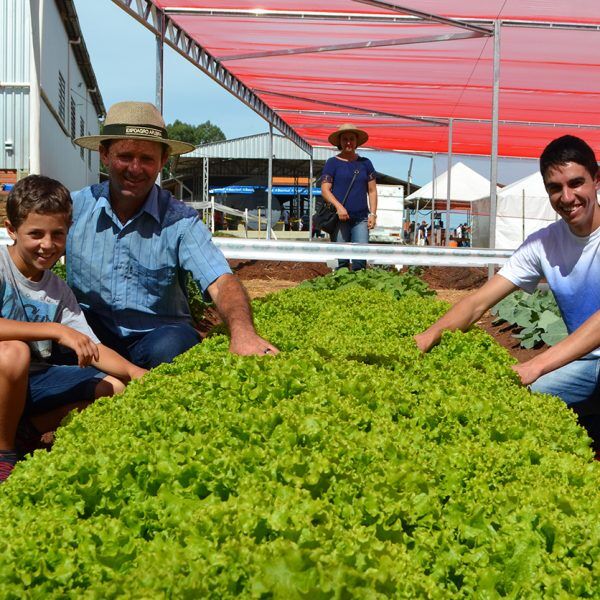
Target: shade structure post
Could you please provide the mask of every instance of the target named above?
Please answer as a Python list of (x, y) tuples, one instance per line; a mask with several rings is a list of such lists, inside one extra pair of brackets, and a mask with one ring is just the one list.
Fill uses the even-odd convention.
[[(163, 11), (158, 11), (157, 15), (158, 17), (157, 28), (158, 32), (155, 37), (156, 43), (156, 55), (155, 78), (155, 103), (157, 108), (162, 115), (163, 111), (163, 94), (164, 54), (164, 43), (165, 21), (165, 16)], [(157, 184), (160, 185), (162, 177), (162, 172), (160, 171), (157, 177)]]
[[(492, 136), (490, 182), (490, 222), (489, 245), (490, 249), (494, 249), (496, 244), (496, 232), (497, 194), (498, 150), (499, 100), (500, 74), (500, 36), (501, 20), (494, 20), (494, 49), (493, 72), (492, 116)], [(494, 266), (490, 265), (488, 268), (488, 277), (493, 276)]]
[(434, 224), (435, 203), (436, 189), (436, 179), (437, 175), (436, 164), (436, 153), (433, 153), (432, 168), (432, 186), (431, 207), (431, 211), (430, 234), (429, 241), (430, 245), (435, 245)]
[(447, 187), (446, 194), (447, 192), (446, 205), (446, 218), (445, 229), (446, 233), (445, 238), (445, 245), (449, 247), (450, 237), (450, 220), (451, 198), (451, 180), (452, 158), (452, 145), (453, 123), (453, 119), (450, 117), (448, 127), (448, 155), (447, 178)]
[(309, 240), (312, 241), (313, 239), (312, 235), (313, 227), (313, 218), (315, 210), (314, 204), (313, 185), (313, 168), (314, 170), (313, 158), (314, 157), (310, 156), (309, 161), (309, 179), (308, 183), (309, 187)]
[(273, 127), (271, 123), (269, 123), (268, 164), (268, 175), (267, 198), (267, 212), (266, 235), (266, 239), (271, 239), (272, 217), (272, 189), (273, 167)]

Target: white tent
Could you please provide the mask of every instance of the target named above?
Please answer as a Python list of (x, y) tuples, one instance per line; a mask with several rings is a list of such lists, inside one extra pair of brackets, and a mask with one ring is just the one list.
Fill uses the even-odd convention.
[[(541, 175), (538, 171), (526, 177), (503, 188), (497, 195), (497, 210), (495, 240), (495, 247), (499, 249), (516, 249), (527, 236), (557, 220), (558, 216), (552, 208), (548, 199)], [(490, 199), (488, 194), (473, 204), (472, 233), (474, 246), (489, 247)]]
[[(469, 210), (473, 201), (490, 195), (490, 181), (463, 163), (459, 162), (452, 166), (450, 178), (451, 189), (450, 190), (451, 210)], [(405, 205), (413, 207), (418, 199), (423, 208), (424, 202), (431, 201), (435, 187), (435, 196), (436, 210), (442, 212), (446, 209), (447, 189), (447, 171), (405, 198)]]

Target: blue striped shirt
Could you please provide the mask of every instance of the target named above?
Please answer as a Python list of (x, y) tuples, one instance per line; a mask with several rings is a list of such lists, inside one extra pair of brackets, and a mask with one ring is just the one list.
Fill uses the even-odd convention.
[(186, 292), (186, 279), (189, 272), (204, 293), (218, 277), (231, 271), (223, 254), (212, 242), (210, 233), (200, 219), (197, 211), (174, 199), (171, 194), (155, 185), (139, 212), (123, 225), (114, 213), (109, 201), (109, 183), (103, 182), (73, 193), (73, 223), (70, 229), (66, 248), (67, 268), (67, 280), (81, 306), (97, 315), (109, 330), (121, 337), (145, 333), (163, 324), (190, 323), (191, 317)]

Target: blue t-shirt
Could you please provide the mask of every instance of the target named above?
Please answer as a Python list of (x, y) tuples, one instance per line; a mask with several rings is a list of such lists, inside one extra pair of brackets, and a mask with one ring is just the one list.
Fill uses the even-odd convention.
[(322, 175), (322, 182), (331, 183), (333, 194), (338, 201), (342, 202), (356, 170), (356, 177), (348, 194), (344, 205), (352, 220), (361, 220), (368, 216), (369, 211), (367, 191), (369, 181), (375, 180), (375, 170), (370, 160), (359, 156), (355, 161), (347, 161), (336, 156), (328, 159), (325, 164)]

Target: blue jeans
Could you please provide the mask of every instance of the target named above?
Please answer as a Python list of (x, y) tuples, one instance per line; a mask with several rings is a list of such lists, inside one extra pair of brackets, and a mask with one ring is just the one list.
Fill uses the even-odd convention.
[(43, 413), (68, 404), (83, 401), (93, 401), (95, 397), (95, 389), (98, 383), (107, 376), (93, 367), (81, 368), (77, 366), (52, 364), (45, 369), (31, 371), (29, 375), (28, 391), (24, 413), (31, 414)]
[(541, 377), (530, 386), (531, 391), (551, 394), (559, 397), (572, 408), (574, 404), (590, 399), (593, 395), (597, 385), (600, 368), (600, 358), (584, 358), (572, 362)]
[(120, 338), (107, 328), (99, 318), (91, 311), (84, 311), (88, 323), (101, 342), (138, 366), (149, 369), (153, 368), (163, 363), (169, 363), (177, 356), (185, 352), (195, 345), (201, 342), (201, 338), (199, 334), (190, 324), (184, 323), (165, 325), (160, 325), (155, 329), (145, 334), (124, 338)]
[[(332, 240), (336, 242), (350, 242), (354, 243), (367, 244), (369, 240), (368, 218), (357, 220), (351, 219), (347, 221), (339, 221), (332, 235)], [(366, 260), (352, 260), (352, 270), (355, 271), (366, 268), (367, 264)], [(341, 258), (338, 262), (338, 269), (343, 267), (350, 268), (350, 260)]]

